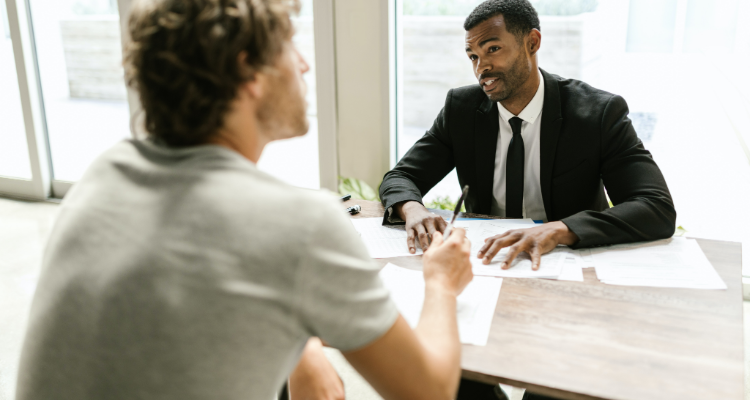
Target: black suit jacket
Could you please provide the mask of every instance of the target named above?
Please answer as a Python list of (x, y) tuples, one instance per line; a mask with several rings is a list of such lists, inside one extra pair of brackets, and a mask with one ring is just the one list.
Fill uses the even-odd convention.
[[(583, 82), (549, 74), (542, 70), (545, 92), (540, 133), (540, 179), (544, 208), (549, 221), (561, 220), (581, 239), (574, 247), (583, 247), (651, 240), (669, 237), (674, 233), (676, 214), (668, 187), (659, 168), (636, 134), (628, 115), (628, 107), (623, 98), (594, 88)], [(430, 129), (385, 176), (380, 188), (380, 195), (386, 210), (397, 203), (409, 200), (422, 201), (422, 197), (455, 167), (460, 185), (469, 185), (471, 189), (465, 203), (468, 212), (490, 214), (499, 123), (496, 102), (490, 101), (478, 84), (449, 90), (443, 109)], [(615, 207), (609, 208), (604, 191), (604, 187)]]

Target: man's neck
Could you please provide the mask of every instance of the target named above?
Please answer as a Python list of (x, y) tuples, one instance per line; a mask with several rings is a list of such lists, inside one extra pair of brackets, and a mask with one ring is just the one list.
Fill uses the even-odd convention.
[(261, 140), (256, 136), (244, 136), (236, 135), (220, 134), (211, 138), (210, 143), (224, 147), (237, 152), (256, 165), (265, 147), (268, 143), (267, 141)]
[(256, 165), (265, 147), (270, 141), (266, 136), (262, 134), (261, 125), (256, 117), (256, 108), (252, 102), (242, 91), (236, 100), (230, 106), (230, 111), (224, 116), (224, 123), (217, 133), (210, 139), (210, 143), (225, 147), (238, 153)]
[(500, 101), (500, 104), (508, 111), (515, 115), (519, 115), (531, 101), (535, 95), (541, 83), (539, 75), (538, 69), (535, 65), (528, 78), (524, 83), (510, 98)]

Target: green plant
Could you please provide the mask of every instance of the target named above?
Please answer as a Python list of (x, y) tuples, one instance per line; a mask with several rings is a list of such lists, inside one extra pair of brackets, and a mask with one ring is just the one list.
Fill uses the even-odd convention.
[(678, 226), (675, 231), (674, 236), (680, 237), (684, 236), (687, 232), (687, 230), (681, 226)]
[(374, 201), (380, 201), (379, 197), (376, 191), (365, 182), (355, 178), (349, 178), (339, 177), (340, 182), (338, 189), (340, 194), (343, 195), (349, 194), (353, 197), (351, 198)]
[[(453, 200), (448, 196), (437, 196), (431, 201), (426, 203), (425, 206), (428, 208), (436, 209), (447, 210), (453, 211), (455, 209), (457, 200), (459, 199)], [(463, 203), (461, 207), (461, 212), (465, 212), (465, 207)]]

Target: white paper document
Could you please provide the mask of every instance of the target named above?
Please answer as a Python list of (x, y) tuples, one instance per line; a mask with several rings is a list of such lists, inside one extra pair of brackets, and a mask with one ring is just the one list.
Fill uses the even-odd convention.
[(471, 253), (472, 257), (476, 257), (476, 255), (485, 243), (485, 239), (496, 235), (501, 234), (513, 229), (523, 229), (535, 226), (531, 219), (515, 219), (511, 220), (457, 220), (454, 224), (455, 227), (463, 228), (466, 232), (467, 237), (472, 243)]
[(578, 255), (575, 254), (574, 250), (567, 249), (567, 254), (560, 275), (555, 279), (559, 280), (584, 282), (582, 268), (579, 263), (578, 259)]
[(558, 248), (546, 254), (542, 255), (539, 269), (535, 271), (531, 269), (532, 265), (530, 256), (524, 252), (518, 254), (511, 264), (509, 269), (501, 269), (501, 265), (509, 249), (506, 248), (497, 253), (489, 265), (484, 265), (482, 259), (476, 258), (476, 254), (472, 254), (471, 261), (475, 275), (505, 277), (528, 278), (545, 278), (556, 279), (562, 274), (567, 254), (567, 249), (563, 248)]
[[(483, 265), (482, 260), (475, 257), (485, 243), (485, 239), (508, 231), (512, 229), (524, 229), (536, 226), (531, 219), (506, 219), (504, 220), (457, 220), (453, 226), (465, 229), (467, 237), (472, 243), (471, 254), (470, 258), (475, 275), (484, 276), (556, 279), (564, 273), (563, 280), (578, 280), (578, 275), (583, 275), (573, 268), (564, 269), (565, 258), (570, 254), (567, 248), (560, 248), (542, 256), (540, 267), (537, 271), (532, 271), (530, 257), (525, 253), (519, 254), (513, 262), (511, 268), (503, 270), (499, 267), (507, 252), (507, 248), (500, 251), (489, 265)], [(382, 226), (382, 218), (359, 218), (350, 220), (360, 234), (372, 258), (385, 258), (423, 254), (418, 245), (416, 254), (409, 254), (406, 242), (406, 232), (403, 226)]]
[(573, 257), (581, 268), (585, 268), (594, 267), (594, 259), (591, 252), (591, 249), (579, 249), (575, 250), (571, 249), (571, 253)]
[(707, 289), (727, 289), (726, 285), (714, 269), (696, 241), (691, 239), (677, 237), (652, 242), (644, 243), (615, 245), (592, 250), (597, 277), (604, 283), (617, 285)]
[[(423, 253), (417, 239), (415, 243), (417, 248), (416, 254), (410, 254), (406, 242), (407, 234), (403, 225), (391, 226), (382, 226), (382, 218), (358, 218), (349, 220), (360, 235), (372, 258), (384, 258), (419, 255)], [(477, 252), (484, 242), (485, 238), (499, 234), (511, 229), (516, 229), (534, 226), (533, 220), (528, 219), (515, 219), (511, 220), (456, 220), (454, 226), (463, 228), (467, 230), (467, 235), (472, 243), (472, 253), (475, 257)]]
[[(482, 346), (486, 346), (495, 309), (503, 279), (491, 277), (474, 277), (457, 299), (457, 317), (459, 333), (461, 343)], [(380, 272), (380, 276), (386, 288), (391, 292), (391, 296), (400, 312), (412, 327), (416, 326), (420, 317), (425, 295), (425, 286), (422, 271), (410, 270), (388, 263)]]
[(382, 218), (358, 218), (356, 219), (351, 219), (351, 223), (360, 235), (368, 250), (371, 258), (385, 258), (418, 255), (422, 254), (422, 248), (417, 244), (416, 254), (410, 254), (407, 244), (407, 235), (403, 225), (397, 226), (382, 226)]

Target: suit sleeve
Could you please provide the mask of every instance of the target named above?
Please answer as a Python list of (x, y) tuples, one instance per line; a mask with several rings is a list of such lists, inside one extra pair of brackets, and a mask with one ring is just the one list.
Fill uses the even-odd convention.
[(379, 192), (381, 200), (385, 208), (384, 225), (391, 224), (389, 211), (393, 205), (406, 201), (414, 201), (423, 202), (423, 196), (446, 176), (455, 166), (454, 156), (448, 129), (448, 118), (453, 90), (449, 90), (444, 107), (438, 115), (431, 128), (417, 141), (392, 170), (385, 174)]
[(673, 236), (675, 228), (676, 213), (672, 199), (665, 180), (657, 164), (638, 138), (630, 120), (627, 116), (629, 111), (625, 100), (619, 96), (611, 96), (605, 108), (601, 123), (601, 178), (614, 206), (601, 212), (591, 211), (584, 211), (561, 220), (581, 239), (574, 247), (579, 248), (621, 243), (656, 240)]

